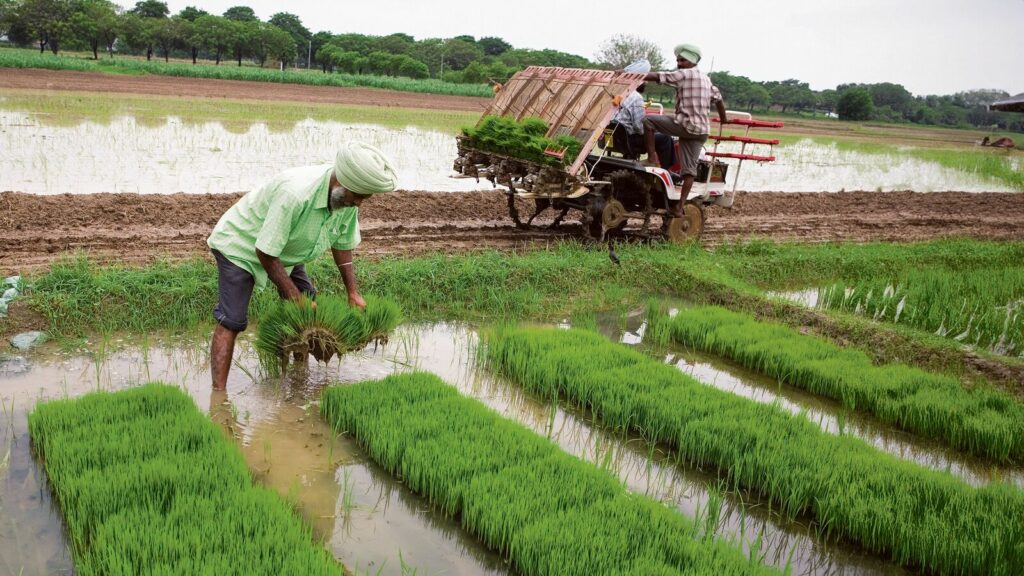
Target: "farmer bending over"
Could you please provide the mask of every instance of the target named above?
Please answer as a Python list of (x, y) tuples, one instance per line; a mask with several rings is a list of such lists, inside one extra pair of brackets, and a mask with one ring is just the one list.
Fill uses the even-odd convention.
[(319, 256), (329, 247), (346, 289), (350, 305), (362, 308), (366, 304), (359, 293), (352, 261), (352, 251), (361, 241), (358, 220), (358, 207), (369, 195), (394, 191), (397, 178), (390, 162), (377, 148), (357, 142), (348, 142), (338, 151), (334, 165), (320, 165), (290, 169), (279, 174), (259, 188), (246, 194), (221, 217), (207, 241), (218, 265), (219, 301), (212, 311), (217, 323), (211, 343), (211, 366), (213, 389), (225, 390), (237, 334), (247, 328), (247, 310), (254, 286), (264, 287), (269, 277), (282, 298), (300, 301), (304, 295), (313, 298), (316, 292), (302, 265)]
[(647, 73), (645, 80), (673, 86), (676, 90), (675, 115), (647, 115), (643, 120), (645, 141), (649, 164), (659, 165), (655, 142), (655, 131), (679, 137), (683, 183), (681, 190), (682, 198), (674, 209), (674, 215), (681, 218), (685, 201), (693, 185), (703, 144), (708, 138), (710, 124), (709, 119), (710, 104), (714, 101), (721, 121), (726, 121), (726, 109), (720, 93), (708, 76), (696, 67), (702, 55), (697, 46), (682, 44), (675, 48), (677, 70)]

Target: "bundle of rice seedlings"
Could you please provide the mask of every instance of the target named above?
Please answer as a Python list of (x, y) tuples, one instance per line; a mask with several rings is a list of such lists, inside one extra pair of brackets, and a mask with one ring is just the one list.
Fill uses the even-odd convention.
[(270, 373), (280, 373), (286, 368), (290, 357), (300, 360), (309, 355), (322, 362), (328, 362), (335, 356), (339, 356), (347, 352), (360, 349), (370, 342), (386, 343), (388, 336), (401, 321), (401, 312), (397, 304), (391, 301), (368, 296), (365, 310), (351, 307), (345, 298), (333, 296), (323, 296), (318, 298), (314, 307), (310, 301), (282, 301), (260, 322), (257, 333), (256, 348), (262, 367)]

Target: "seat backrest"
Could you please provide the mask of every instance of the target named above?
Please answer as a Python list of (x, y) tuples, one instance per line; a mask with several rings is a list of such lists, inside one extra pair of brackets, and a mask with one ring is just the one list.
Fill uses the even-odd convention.
[(606, 132), (610, 129), (612, 145), (605, 148), (606, 154), (610, 153), (614, 153), (633, 160), (638, 159), (640, 151), (635, 149), (635, 147), (631, 144), (629, 135), (624, 126), (612, 120), (606, 128)]

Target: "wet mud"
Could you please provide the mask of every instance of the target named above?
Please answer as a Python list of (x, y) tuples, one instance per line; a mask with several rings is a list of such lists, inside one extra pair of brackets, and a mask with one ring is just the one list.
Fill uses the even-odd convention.
[[(98, 261), (142, 265), (161, 259), (174, 260), (209, 255), (204, 241), (223, 212), (243, 193), (146, 195), (130, 194), (76, 194), (38, 195), (0, 191), (0, 274), (33, 272), (70, 253), (80, 252)], [(710, 208), (703, 240), (706, 246), (755, 238), (816, 243), (834, 241), (919, 241), (945, 237), (967, 237), (996, 240), (1024, 239), (1024, 202), (1019, 194), (943, 192), (939, 193), (889, 192), (802, 193), (760, 192), (738, 194), (733, 209)], [(413, 255), (433, 252), (454, 253), (483, 249), (517, 250), (543, 246), (563, 239), (583, 237), (577, 214), (570, 212), (566, 222), (556, 229), (545, 228), (546, 219), (530, 230), (518, 230), (509, 219), (505, 194), (500, 191), (466, 192), (401, 191), (364, 202), (360, 215), (364, 241), (357, 251), (358, 255)], [(521, 212), (531, 208), (523, 202)]]

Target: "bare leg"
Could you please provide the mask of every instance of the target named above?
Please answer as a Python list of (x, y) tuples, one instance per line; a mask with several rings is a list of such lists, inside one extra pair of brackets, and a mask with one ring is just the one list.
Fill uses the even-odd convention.
[(648, 158), (648, 162), (654, 165), (660, 165), (658, 156), (655, 145), (655, 130), (645, 122), (644, 125), (644, 140)]
[(215, 328), (211, 342), (210, 356), (211, 360), (212, 386), (213, 390), (226, 390), (226, 384), (232, 360), (235, 341), (237, 336), (237, 332), (232, 331), (219, 324)]
[(679, 217), (683, 216), (683, 207), (686, 201), (688, 195), (692, 188), (694, 181), (694, 176), (690, 175), (685, 175), (683, 178), (683, 182), (680, 190), (681, 194), (680, 200), (677, 204), (674, 211), (674, 216)]

